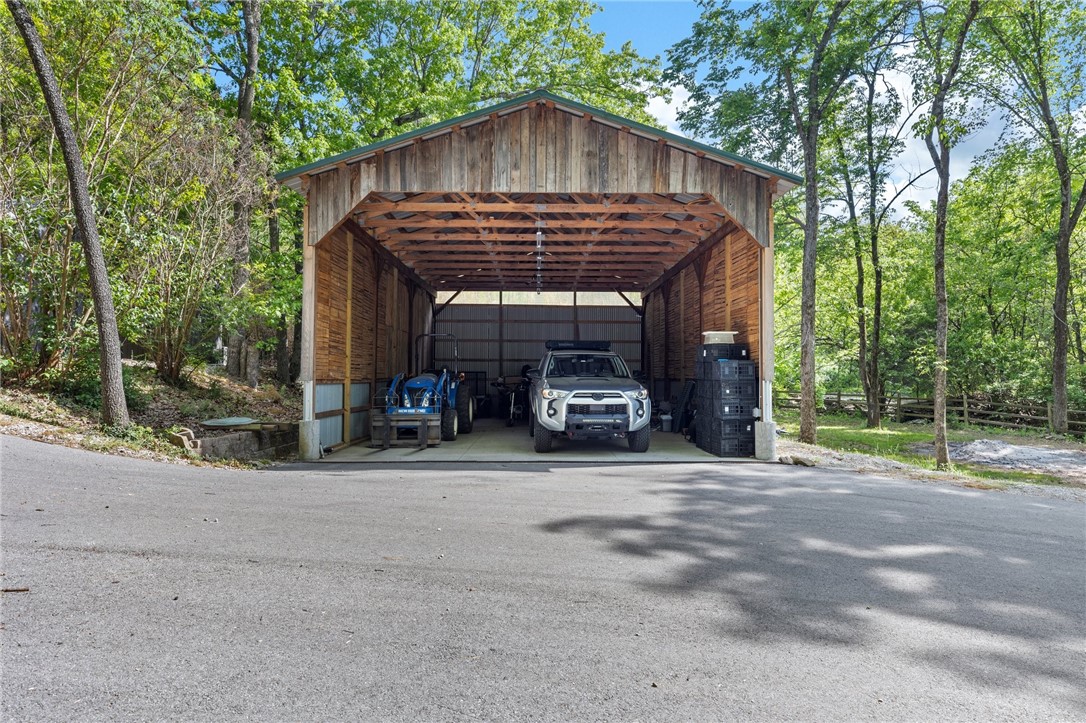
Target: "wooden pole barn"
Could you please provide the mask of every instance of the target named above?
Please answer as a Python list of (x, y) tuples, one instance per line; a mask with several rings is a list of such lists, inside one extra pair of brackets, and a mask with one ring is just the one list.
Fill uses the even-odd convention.
[(302, 367), (304, 403), (300, 445), (302, 458), (317, 458), (321, 447), (348, 444), (369, 434), (365, 416), (379, 383), (410, 366), (412, 336), (432, 329), (438, 290), (641, 291), (645, 373), (653, 380), (680, 381), (694, 377), (694, 355), (704, 330), (735, 330), (761, 366), (763, 419), (768, 421), (773, 373), (773, 201), (803, 180), (798, 177), (540, 90), (469, 114), (279, 174), (278, 181), (306, 197), (303, 278)]

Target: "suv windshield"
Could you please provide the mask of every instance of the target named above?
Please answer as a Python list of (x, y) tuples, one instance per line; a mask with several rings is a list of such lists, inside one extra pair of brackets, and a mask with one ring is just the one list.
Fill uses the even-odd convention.
[(574, 376), (579, 377), (615, 377), (626, 378), (630, 376), (627, 368), (621, 358), (613, 354), (589, 353), (573, 353), (552, 354), (550, 361), (544, 373), (548, 377)]

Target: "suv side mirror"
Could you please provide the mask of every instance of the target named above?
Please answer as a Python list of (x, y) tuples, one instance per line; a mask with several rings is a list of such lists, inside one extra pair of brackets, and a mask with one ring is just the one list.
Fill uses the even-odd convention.
[(533, 368), (535, 369), (530, 369), (526, 372), (526, 376), (533, 381), (539, 381), (542, 377), (541, 371), (537, 368)]
[(639, 382), (645, 382), (647, 379), (643, 371), (641, 370), (634, 370), (632, 373), (632, 378)]

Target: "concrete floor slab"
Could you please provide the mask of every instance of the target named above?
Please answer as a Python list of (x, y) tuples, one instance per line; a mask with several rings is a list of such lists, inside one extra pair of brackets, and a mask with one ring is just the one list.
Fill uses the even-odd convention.
[[(716, 457), (702, 450), (675, 433), (653, 432), (649, 450), (643, 454), (630, 452), (626, 439), (572, 441), (560, 438), (555, 439), (553, 451), (544, 454), (536, 453), (525, 422), (509, 428), (501, 419), (477, 419), (472, 434), (462, 434), (453, 442), (443, 442), (438, 446), (421, 449), (414, 447), (379, 449), (370, 447), (367, 441), (333, 452), (320, 461), (328, 463), (438, 463), (442, 462), (503, 463), (517, 462), (580, 463), (662, 463), (723, 462), (729, 460)], [(744, 458), (729, 461), (754, 461)]]

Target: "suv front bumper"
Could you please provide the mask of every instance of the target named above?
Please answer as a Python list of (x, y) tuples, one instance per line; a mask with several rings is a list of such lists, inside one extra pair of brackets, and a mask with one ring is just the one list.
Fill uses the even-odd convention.
[(639, 430), (649, 424), (651, 413), (650, 399), (638, 400), (616, 392), (605, 392), (577, 391), (570, 395), (556, 399), (544, 399), (539, 397), (534, 400), (542, 407), (533, 410), (542, 428), (563, 434), (573, 439), (610, 438), (623, 436), (627, 433)]

